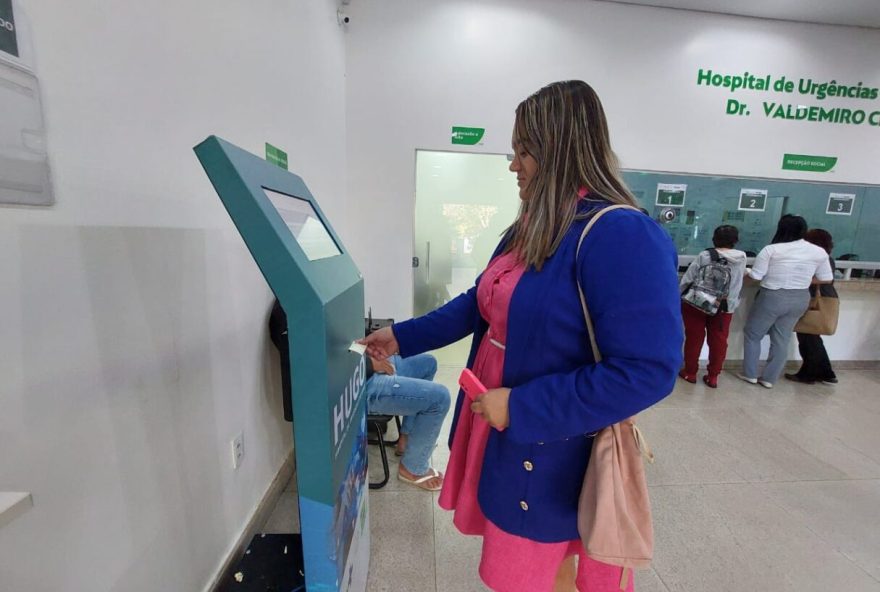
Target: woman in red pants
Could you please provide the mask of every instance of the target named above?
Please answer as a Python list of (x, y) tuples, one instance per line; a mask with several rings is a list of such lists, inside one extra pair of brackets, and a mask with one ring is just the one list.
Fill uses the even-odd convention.
[[(685, 329), (684, 367), (678, 375), (687, 382), (696, 383), (699, 356), (702, 350), (704, 340), (708, 342), (709, 352), (709, 360), (707, 373), (703, 378), (703, 383), (712, 388), (717, 388), (717, 381), (726, 357), (728, 336), (733, 313), (738, 304), (746, 266), (746, 253), (734, 248), (738, 241), (738, 229), (730, 225), (723, 225), (716, 228), (713, 235), (714, 250), (726, 265), (730, 273), (730, 282), (725, 300), (720, 310), (713, 316), (682, 300), (682, 313)], [(699, 277), (701, 268), (712, 264), (712, 250), (708, 249), (701, 252), (688, 268), (681, 280), (680, 286), (683, 290), (690, 286)]]

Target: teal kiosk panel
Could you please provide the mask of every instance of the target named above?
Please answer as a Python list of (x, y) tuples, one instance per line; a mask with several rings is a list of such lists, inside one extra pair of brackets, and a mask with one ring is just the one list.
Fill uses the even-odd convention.
[(369, 523), (366, 466), (365, 358), (348, 350), (352, 341), (364, 336), (364, 297), (362, 276), (301, 178), (212, 135), (193, 149), (251, 253), (287, 315), (291, 373), (293, 424), (307, 592), (365, 591), (369, 561)]

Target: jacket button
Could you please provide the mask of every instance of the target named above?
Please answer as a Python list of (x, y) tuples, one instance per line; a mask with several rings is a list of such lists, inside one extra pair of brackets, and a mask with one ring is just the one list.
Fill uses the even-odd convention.
[(529, 461), (524, 461), (523, 464), (524, 469), (527, 471), (532, 471), (533, 469), (533, 464)]
[(520, 501), (520, 506), (523, 511), (528, 511), (529, 507), (526, 501)]

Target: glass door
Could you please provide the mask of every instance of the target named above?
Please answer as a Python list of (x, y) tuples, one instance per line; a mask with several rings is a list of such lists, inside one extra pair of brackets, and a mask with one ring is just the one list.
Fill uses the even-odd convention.
[[(413, 273), (414, 289), (413, 314), (421, 315), (437, 308), (473, 286), (475, 278), (485, 267), (503, 232), (515, 219), (519, 206), (518, 188), (515, 175), (508, 170), (509, 162), (507, 155), (420, 151), (416, 155), (416, 188)], [(465, 363), (470, 340), (468, 339), (435, 353), (440, 363), (460, 366)]]

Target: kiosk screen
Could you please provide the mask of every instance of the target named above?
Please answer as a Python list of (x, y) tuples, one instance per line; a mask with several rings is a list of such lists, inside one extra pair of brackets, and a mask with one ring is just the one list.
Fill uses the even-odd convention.
[(340, 250), (320, 219), (309, 201), (273, 191), (264, 187), (263, 190), (289, 229), (309, 260), (313, 261), (340, 255)]

